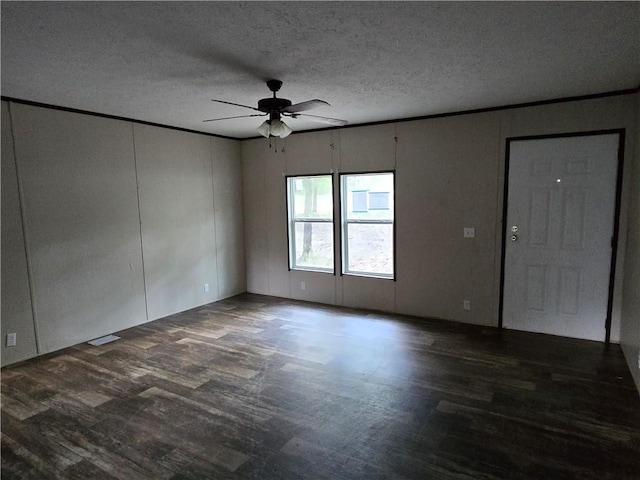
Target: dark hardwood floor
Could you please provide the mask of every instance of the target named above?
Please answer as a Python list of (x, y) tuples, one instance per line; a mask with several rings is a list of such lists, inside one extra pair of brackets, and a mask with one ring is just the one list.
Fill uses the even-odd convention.
[(97, 348), (84, 344), (2, 370), (2, 479), (68, 479), (533, 479), (640, 479), (640, 399), (617, 344), (607, 349), (599, 343), (352, 310), (246, 294), (117, 333), (123, 339)]

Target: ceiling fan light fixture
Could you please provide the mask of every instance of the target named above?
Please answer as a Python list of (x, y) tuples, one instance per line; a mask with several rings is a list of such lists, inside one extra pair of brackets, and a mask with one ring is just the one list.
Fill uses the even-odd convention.
[(271, 125), (270, 130), (271, 135), (276, 137), (280, 137), (283, 132), (283, 122), (278, 118), (274, 118), (276, 119), (271, 120), (270, 125)]
[(282, 127), (282, 133), (280, 134), (280, 138), (284, 138), (291, 134), (292, 132), (292, 130), (288, 125), (281, 121)]
[(284, 138), (292, 133), (292, 129), (287, 125), (279, 119), (275, 119), (271, 120), (264, 121), (258, 128), (259, 133), (266, 138), (270, 136)]
[(266, 138), (270, 137), (270, 121), (268, 120), (264, 122), (257, 129), (260, 134)]

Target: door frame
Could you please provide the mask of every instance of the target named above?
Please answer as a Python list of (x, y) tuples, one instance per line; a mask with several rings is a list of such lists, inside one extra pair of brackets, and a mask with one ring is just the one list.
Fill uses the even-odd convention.
[(616, 267), (619, 232), (623, 176), (624, 156), (625, 136), (626, 132), (624, 128), (615, 129), (560, 133), (554, 134), (506, 137), (506, 147), (503, 192), (503, 213), (501, 225), (502, 231), (499, 306), (499, 320), (498, 327), (503, 330), (504, 290), (507, 234), (506, 227), (507, 223), (510, 155), (511, 142), (520, 141), (589, 136), (618, 134), (618, 160), (616, 178), (614, 221), (612, 236), (611, 240), (612, 246), (607, 305), (607, 314), (605, 322), (605, 344), (610, 345), (611, 327)]

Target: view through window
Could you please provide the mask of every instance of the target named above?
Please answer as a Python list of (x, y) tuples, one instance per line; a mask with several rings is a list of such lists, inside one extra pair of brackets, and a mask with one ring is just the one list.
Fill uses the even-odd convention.
[(334, 269), (333, 189), (332, 175), (294, 176), (287, 178), (287, 190), (289, 234), (289, 264), (292, 269), (323, 271), (333, 273)]
[(342, 273), (385, 278), (394, 278), (394, 175), (391, 171), (384, 173), (346, 174), (341, 175), (342, 240)]

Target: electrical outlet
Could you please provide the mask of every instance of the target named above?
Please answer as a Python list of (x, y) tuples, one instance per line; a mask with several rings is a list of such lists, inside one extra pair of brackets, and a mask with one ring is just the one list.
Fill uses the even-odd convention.
[(466, 238), (475, 238), (475, 228), (473, 227), (464, 227), (463, 230), (463, 237)]
[(204, 290), (205, 294), (207, 292), (209, 292), (209, 285), (210, 284), (206, 283), (204, 285)]
[(471, 310), (471, 307), (470, 300), (463, 300), (463, 309), (466, 310)]
[(301, 290), (306, 290), (306, 283), (303, 281), (301, 281), (300, 286)]
[(638, 369), (640, 369), (640, 350), (638, 353)]
[(6, 346), (8, 347), (12, 347), (16, 346), (16, 333), (10, 333), (6, 335)]

